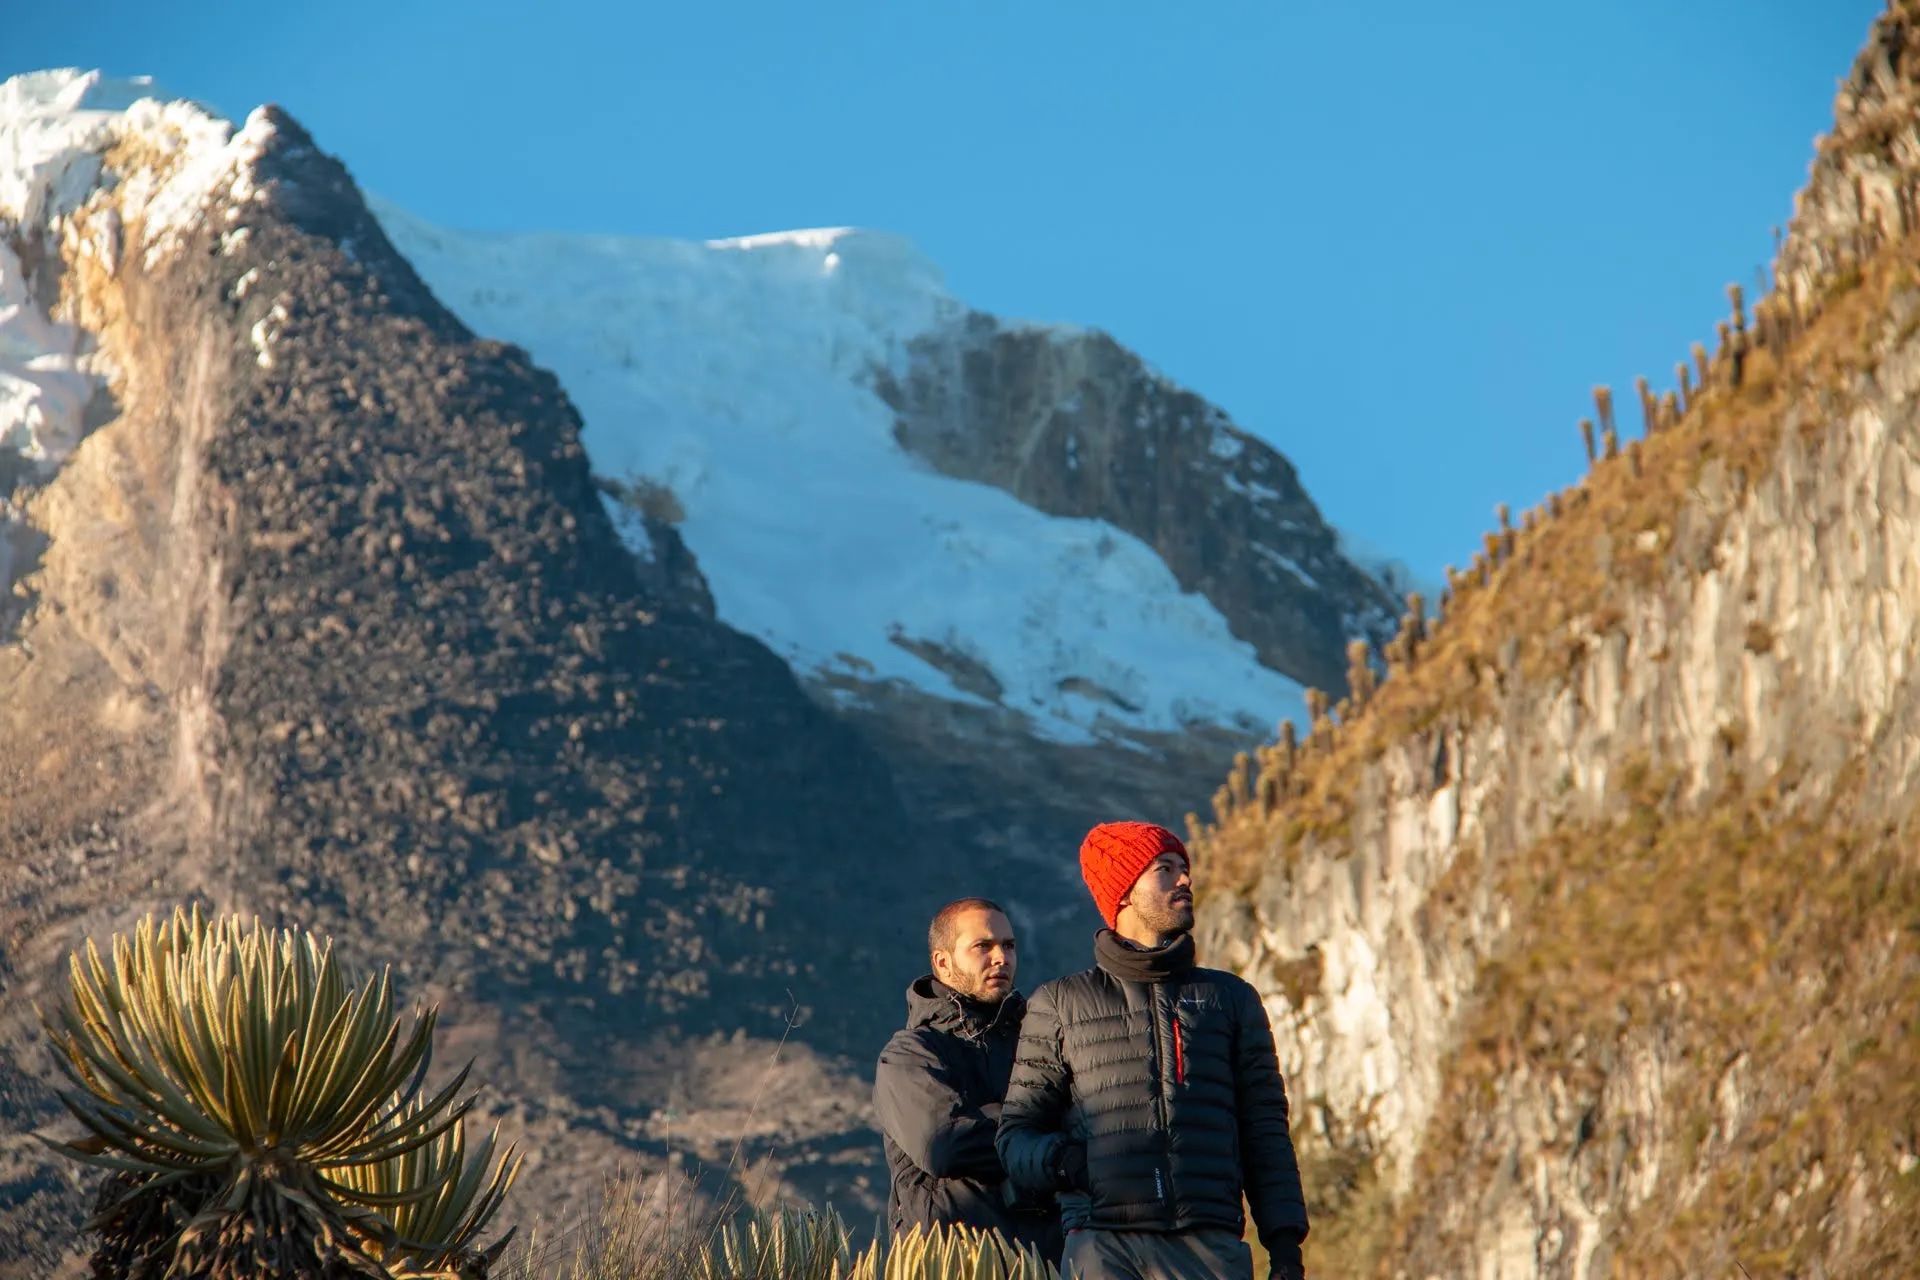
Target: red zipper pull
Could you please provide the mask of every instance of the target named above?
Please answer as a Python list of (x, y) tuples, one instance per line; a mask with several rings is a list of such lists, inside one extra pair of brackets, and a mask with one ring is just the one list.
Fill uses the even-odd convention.
[(1176, 1012), (1172, 1020), (1172, 1035), (1176, 1084), (1184, 1084), (1184, 1061), (1182, 1040), (1180, 1024)]

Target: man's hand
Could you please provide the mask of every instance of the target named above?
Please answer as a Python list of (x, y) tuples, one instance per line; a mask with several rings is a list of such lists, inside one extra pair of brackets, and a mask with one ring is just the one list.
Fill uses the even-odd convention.
[(1055, 1195), (1052, 1191), (1037, 1195), (1023, 1192), (1009, 1179), (1002, 1182), (1002, 1202), (1013, 1214), (1031, 1216), (1057, 1216), (1059, 1211)]
[(1063, 1137), (1055, 1146), (1049, 1162), (1049, 1166), (1056, 1188), (1065, 1191), (1089, 1191), (1086, 1150), (1084, 1144)]
[(1296, 1239), (1285, 1238), (1273, 1241), (1269, 1248), (1269, 1280), (1305, 1280), (1305, 1271), (1300, 1241)]

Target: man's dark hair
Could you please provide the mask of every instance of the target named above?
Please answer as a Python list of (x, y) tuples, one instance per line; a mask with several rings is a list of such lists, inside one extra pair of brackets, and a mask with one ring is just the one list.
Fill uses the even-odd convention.
[(949, 902), (937, 911), (930, 924), (928, 934), (929, 962), (931, 967), (933, 953), (952, 950), (958, 918), (964, 913), (975, 910), (985, 910), (1006, 915), (1004, 909), (998, 904), (982, 897), (965, 897)]

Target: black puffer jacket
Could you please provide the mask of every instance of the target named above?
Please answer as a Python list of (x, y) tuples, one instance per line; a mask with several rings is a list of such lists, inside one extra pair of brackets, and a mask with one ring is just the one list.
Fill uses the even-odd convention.
[(998, 1148), (1014, 1185), (1034, 1192), (1066, 1182), (1081, 1184), (1059, 1196), (1064, 1227), (1166, 1232), (1213, 1226), (1243, 1233), (1242, 1193), (1250, 1205), (1261, 1240), (1275, 1257), (1294, 1256), (1309, 1227), (1290, 1133), (1288, 1104), (1265, 1009), (1251, 985), (1231, 973), (1194, 967), (1191, 935), (1158, 950), (1140, 949), (1104, 929), (1096, 938), (1096, 967), (1042, 985), (1031, 999), (998, 1132)]
[(1017, 1242), (1039, 1248), (1051, 1261), (1059, 1262), (1063, 1238), (1051, 1188), (1012, 1207), (994, 1140), (1026, 1005), (1016, 992), (994, 1006), (969, 1000), (927, 974), (908, 987), (908, 1025), (892, 1036), (876, 1064), (875, 1105), (892, 1179), (889, 1203), (890, 1227), (895, 1234), (917, 1225), (962, 1223), (999, 1230)]

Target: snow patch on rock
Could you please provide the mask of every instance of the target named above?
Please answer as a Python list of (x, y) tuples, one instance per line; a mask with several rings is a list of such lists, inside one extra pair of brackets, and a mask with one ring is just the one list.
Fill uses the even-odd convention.
[(35, 463), (55, 464), (63, 460), (81, 438), (85, 408), (102, 379), (90, 369), (83, 351), (83, 336), (72, 326), (56, 322), (44, 314), (35, 303), (23, 264), (11, 248), (0, 242), (0, 453), (11, 452)]

